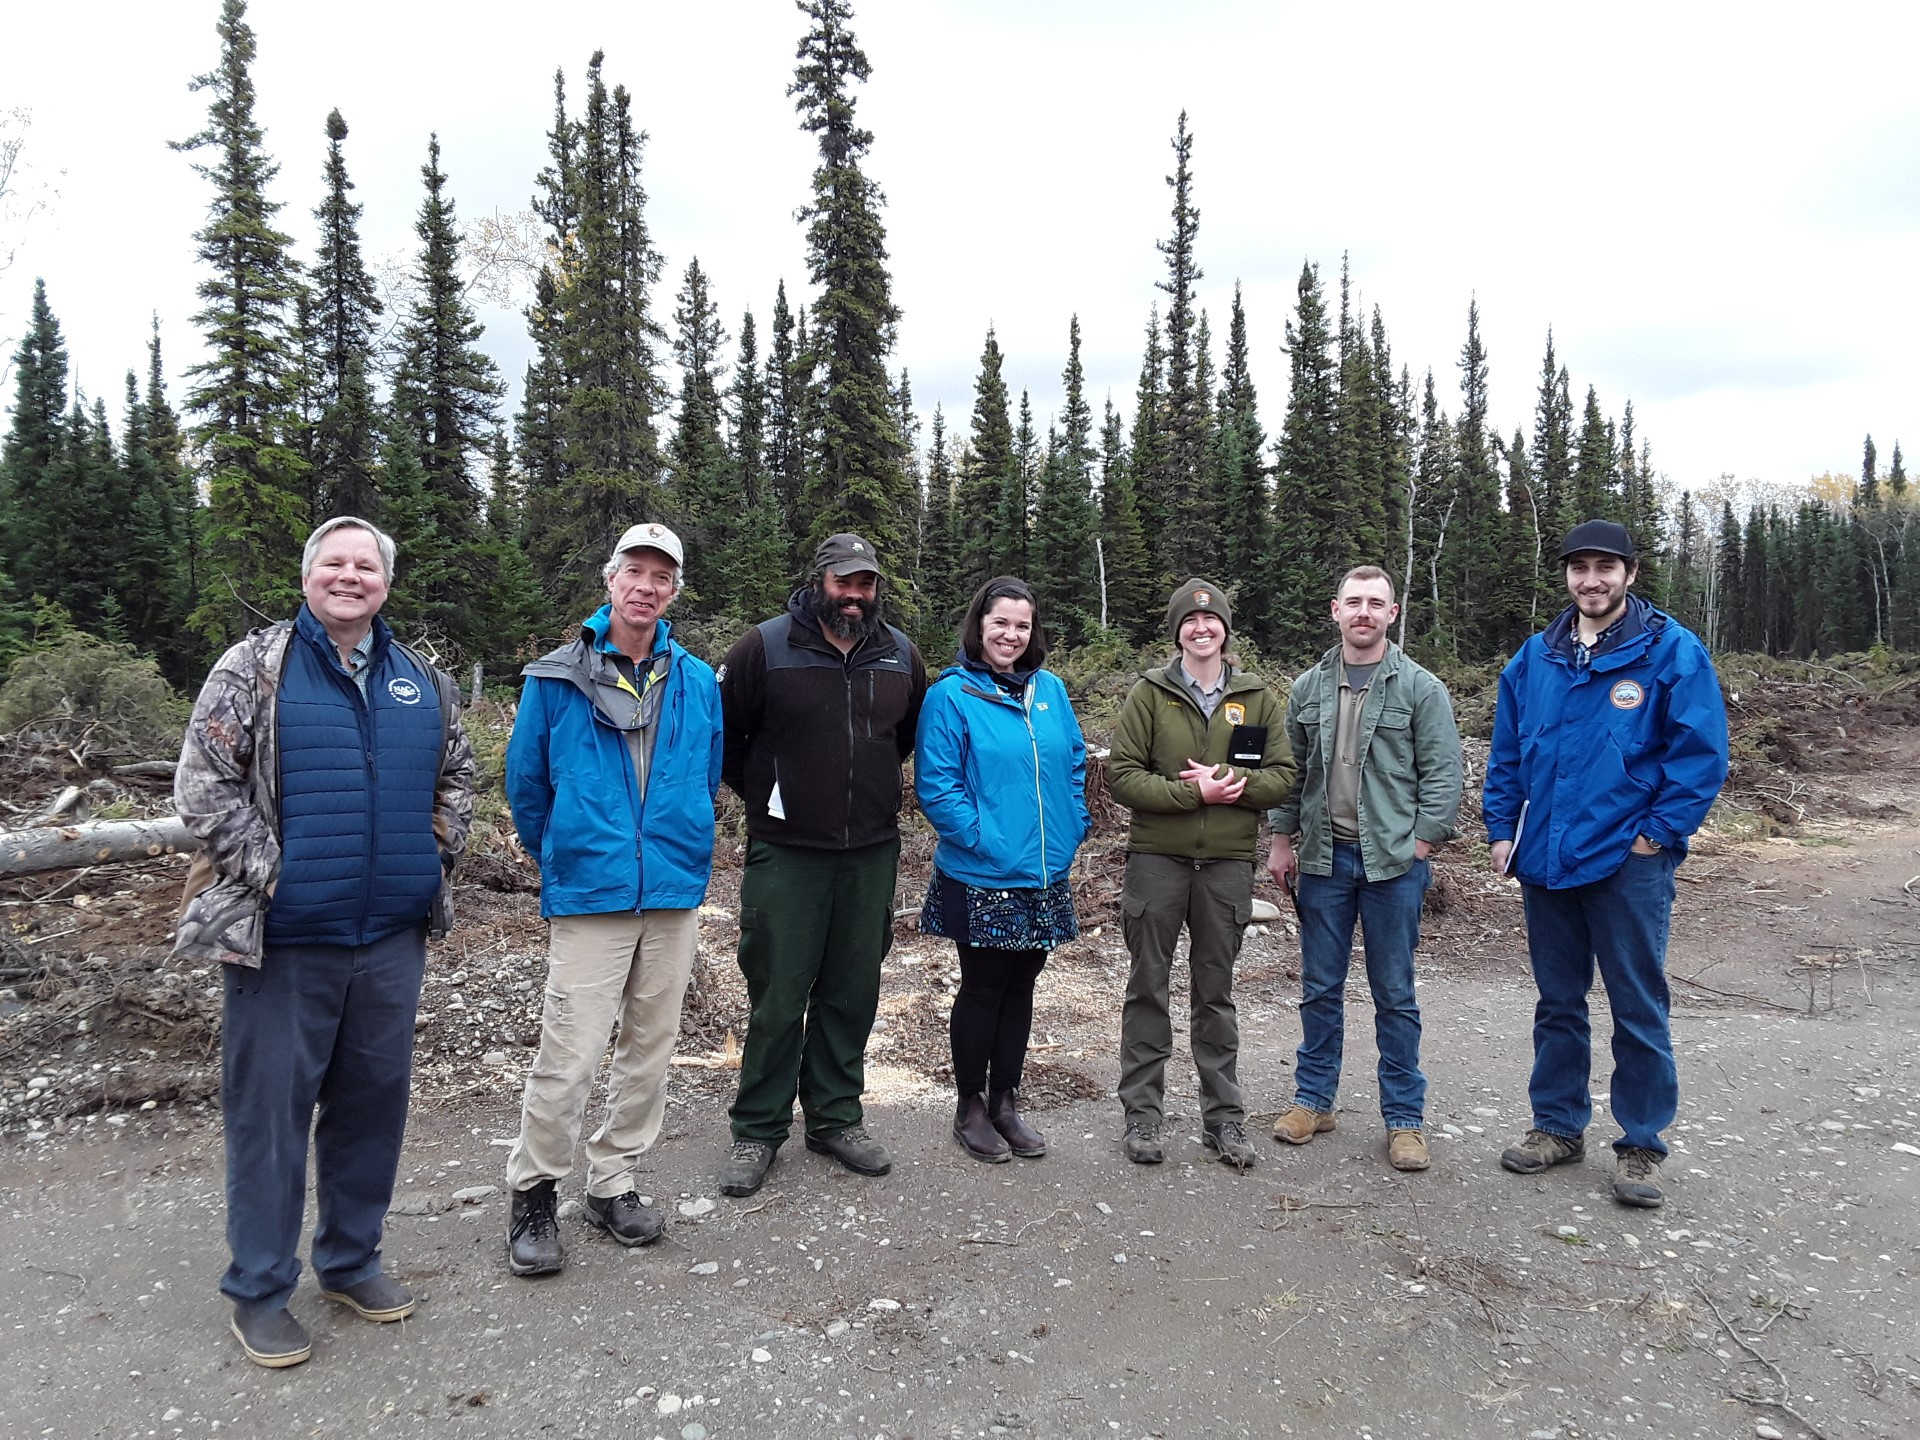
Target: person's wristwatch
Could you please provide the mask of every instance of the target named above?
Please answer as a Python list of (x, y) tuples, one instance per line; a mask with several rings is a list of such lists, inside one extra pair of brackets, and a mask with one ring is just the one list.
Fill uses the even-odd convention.
[(1664, 848), (1662, 844), (1643, 834), (1638, 837), (1649, 849), (1650, 853), (1658, 853)]

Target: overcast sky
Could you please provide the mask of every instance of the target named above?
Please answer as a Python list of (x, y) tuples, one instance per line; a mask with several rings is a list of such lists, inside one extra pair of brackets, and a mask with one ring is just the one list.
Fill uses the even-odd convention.
[[(1277, 433), (1286, 393), (1283, 329), (1303, 260), (1319, 263), (1331, 300), (1344, 250), (1363, 304), (1382, 306), (1397, 361), (1432, 370), (1453, 412), (1468, 304), (1477, 295), (1491, 365), (1495, 428), (1527, 430), (1548, 327), (1580, 399), (1591, 382), (1610, 416), (1630, 399), (1658, 471), (1695, 488), (1723, 473), (1782, 484), (1858, 467), (1862, 436), (1919, 447), (1920, 91), (1909, 73), (1920, 9), (1904, 6), (1361, 6), (1087, 0), (865, 0), (854, 26), (875, 73), (857, 103), (876, 139), (867, 166), (883, 189), (902, 344), (918, 407), (964, 433), (985, 329), (996, 326), (1014, 393), (1030, 388), (1042, 430), (1057, 404), (1070, 314), (1080, 314), (1091, 393), (1129, 411), (1170, 208), (1168, 142), (1183, 107), (1193, 131), (1202, 300), (1223, 350), (1232, 285), (1243, 283), (1264, 421)], [(594, 48), (648, 132), (649, 221), (666, 266), (656, 304), (664, 319), (690, 256), (707, 270), (731, 337), (748, 307), (765, 330), (776, 281), (807, 289), (799, 225), (815, 153), (784, 93), (805, 19), (787, 0), (528, 4), (256, 0), (258, 115), (280, 168), (281, 222), (309, 249), (330, 107), (342, 109), (370, 256), (410, 253), (428, 133), (435, 130), (462, 219), (525, 208), (544, 155), (555, 68), (566, 70), (575, 99)], [(45, 277), (79, 380), (116, 410), (122, 373), (143, 363), (149, 313), (158, 311), (172, 375), (195, 358), (193, 230), (204, 220), (208, 188), (167, 145), (203, 124), (206, 102), (186, 87), (216, 61), (216, 0), (97, 0), (97, 4), (13, 6), (0, 37), (0, 107), (32, 111), (25, 158), (58, 197), (26, 226), (0, 288), (0, 337), (18, 337), (35, 275)], [(529, 350), (518, 310), (485, 308), (486, 345), (516, 387)]]

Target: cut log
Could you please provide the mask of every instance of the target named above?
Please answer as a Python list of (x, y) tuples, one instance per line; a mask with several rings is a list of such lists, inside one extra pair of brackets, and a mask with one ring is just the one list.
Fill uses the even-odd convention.
[(65, 826), (44, 827), (0, 833), (0, 876), (12, 877), (54, 870), (191, 852), (196, 847), (183, 822), (175, 816), (149, 820), (117, 820)]
[(174, 779), (178, 762), (170, 760), (151, 760), (114, 765), (111, 772), (117, 778), (155, 778)]

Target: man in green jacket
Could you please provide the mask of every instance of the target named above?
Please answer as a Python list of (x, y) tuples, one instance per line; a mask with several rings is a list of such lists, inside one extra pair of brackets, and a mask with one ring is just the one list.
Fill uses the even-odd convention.
[(1190, 1040), (1204, 1102), (1204, 1143), (1224, 1161), (1244, 1171), (1258, 1158), (1245, 1136), (1243, 1096), (1237, 1077), (1238, 1026), (1231, 990), (1233, 968), (1251, 912), (1259, 814), (1287, 800), (1296, 768), (1282, 728), (1282, 706), (1259, 678), (1236, 671), (1225, 651), (1231, 625), (1231, 603), (1218, 586), (1195, 578), (1173, 593), (1166, 618), (1179, 652), (1166, 668), (1148, 673), (1132, 688), (1116, 724), (1107, 771), (1112, 796), (1133, 811), (1123, 897), (1123, 929), (1133, 962), (1122, 1018), (1120, 1098), (1126, 1113), (1126, 1154), (1138, 1164), (1163, 1162), (1164, 1076), (1172, 1045), (1169, 1005), (1170, 969), (1182, 926), (1190, 935)]
[(1448, 694), (1441, 682), (1386, 639), (1398, 611), (1391, 580), (1376, 566), (1360, 566), (1341, 578), (1331, 609), (1341, 640), (1293, 683), (1284, 722), (1302, 780), (1297, 793), (1269, 814), (1274, 839), (1267, 866), (1276, 883), (1289, 887), (1296, 874), (1302, 953), (1302, 1041), (1297, 1053), (1295, 1102), (1275, 1121), (1274, 1138), (1297, 1145), (1335, 1128), (1334, 1105), (1344, 1047), (1344, 992), (1356, 919), (1362, 928), (1368, 979), (1374, 1002), (1380, 1102), (1389, 1137), (1389, 1163), (1399, 1170), (1426, 1170), (1431, 1160), (1423, 1123), (1426, 1081), (1419, 1067), (1420, 1015), (1415, 995), (1413, 957), (1434, 847), (1453, 837), (1462, 787), (1461, 745)]

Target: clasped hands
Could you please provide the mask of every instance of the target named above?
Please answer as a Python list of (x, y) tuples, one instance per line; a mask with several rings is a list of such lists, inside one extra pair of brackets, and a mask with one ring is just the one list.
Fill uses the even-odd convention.
[[(1195, 785), (1202, 804), (1208, 805), (1237, 803), (1244, 791), (1247, 781), (1245, 775), (1237, 775), (1231, 765), (1210, 765), (1190, 758), (1186, 768), (1178, 777), (1181, 781)], [(1220, 771), (1225, 771), (1225, 778), (1221, 778)]]

